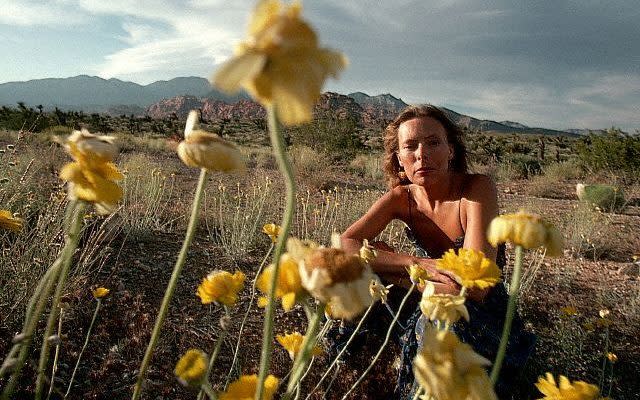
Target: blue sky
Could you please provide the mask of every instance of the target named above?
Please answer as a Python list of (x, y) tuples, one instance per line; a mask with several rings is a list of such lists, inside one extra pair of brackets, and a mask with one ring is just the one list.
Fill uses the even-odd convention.
[[(533, 1), (415, 0), (376, 1), (370, 0), (306, 0), (303, 14), (315, 27), (324, 46), (342, 50), (350, 58), (350, 66), (337, 81), (329, 81), (324, 89), (346, 93), (362, 91), (371, 95), (390, 93), (410, 103), (429, 102), (480, 118), (517, 121), (526, 125), (553, 128), (602, 128), (616, 125), (632, 133), (640, 127), (640, 10), (636, 0), (537, 0)], [(235, 44), (243, 38), (248, 16), (255, 2), (233, 0), (49, 0), (3, 0), (0, 13), (0, 53), (4, 55), (0, 68), (0, 83), (50, 77), (66, 77), (84, 74), (127, 80), (144, 84), (180, 76), (208, 76), (230, 55)]]

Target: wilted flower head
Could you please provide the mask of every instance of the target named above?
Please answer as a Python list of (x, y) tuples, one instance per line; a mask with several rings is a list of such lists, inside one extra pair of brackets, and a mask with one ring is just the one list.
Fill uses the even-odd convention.
[(276, 242), (282, 228), (278, 225), (273, 223), (264, 224), (262, 232), (269, 236), (271, 239), (274, 244)]
[(367, 239), (363, 239), (363, 244), (359, 251), (360, 258), (366, 263), (370, 263), (377, 257), (377, 253), (374, 247), (370, 245), (369, 244)]
[(491, 364), (488, 360), (474, 352), (469, 345), (461, 342), (453, 332), (428, 327), (425, 332), (423, 345), (419, 353), (414, 359), (413, 366), (415, 378), (428, 394), (439, 400), (497, 400), (490, 381), (484, 367)]
[(180, 383), (185, 386), (198, 387), (204, 382), (206, 376), (208, 359), (206, 354), (200, 350), (196, 349), (190, 349), (182, 356), (176, 365), (174, 372)]
[(202, 304), (208, 304), (212, 302), (220, 303), (229, 306), (233, 306), (237, 300), (238, 294), (244, 286), (245, 274), (237, 270), (233, 275), (227, 271), (214, 271), (204, 278), (197, 290), (197, 295), (201, 298)]
[(0, 228), (6, 230), (11, 230), (9, 231), (17, 232), (21, 230), (23, 226), (23, 221), (19, 218), (15, 218), (11, 212), (7, 210), (0, 210)]
[[(276, 282), (275, 294), (276, 298), (281, 298), (283, 309), (288, 312), (292, 309), (296, 302), (303, 298), (306, 294), (301, 282), (298, 264), (287, 252), (280, 257), (278, 273), (278, 278)], [(258, 278), (256, 284), (257, 288), (265, 294), (270, 292), (270, 286), (273, 274), (276, 267), (272, 264), (265, 268)], [(265, 307), (268, 301), (267, 297), (259, 297), (258, 302), (259, 306)]]
[[(304, 336), (298, 332), (294, 332), (294, 333), (276, 336), (277, 341), (281, 344), (283, 348), (287, 350), (291, 359), (294, 360), (298, 354), (302, 349), (302, 344), (304, 340)], [(322, 353), (321, 347), (314, 346), (312, 350), (312, 355), (316, 356)]]
[(256, 7), (249, 26), (249, 37), (237, 47), (235, 56), (225, 63), (213, 77), (214, 84), (222, 90), (231, 93), (238, 91), (242, 87), (256, 100), (266, 106), (275, 105), (278, 117), (284, 125), (294, 125), (310, 121), (312, 117), (312, 108), (319, 97), (324, 80), (329, 76), (335, 77), (347, 64), (346, 58), (341, 53), (318, 47), (318, 42), (315, 32), (300, 16), (301, 6), (298, 1), (286, 7), (280, 0), (261, 0)]
[(547, 255), (553, 257), (562, 255), (563, 239), (559, 231), (552, 225), (542, 220), (540, 216), (522, 211), (515, 214), (508, 214), (496, 217), (492, 221), (489, 226), (487, 238), (490, 244), (495, 247), (500, 243), (507, 242), (511, 242), (516, 245), (529, 249), (540, 247), (545, 247), (547, 251)]
[(177, 152), (180, 158), (187, 166), (192, 167), (203, 168), (212, 171), (232, 172), (235, 171), (243, 172), (246, 167), (243, 157), (237, 147), (221, 138), (217, 135), (200, 130), (198, 126), (198, 111), (192, 110), (189, 114), (187, 120), (184, 133), (185, 139), (178, 144)]
[(449, 250), (436, 262), (437, 268), (448, 271), (454, 274), (455, 280), (461, 285), (468, 288), (477, 287), (481, 289), (489, 288), (500, 282), (501, 276), (501, 272), (498, 266), (491, 260), (485, 257), (483, 252), (471, 249), (465, 249), (463, 248), (458, 250), (457, 255), (454, 249)]
[(384, 304), (386, 304), (389, 290), (393, 285), (384, 286), (380, 280), (376, 277), (376, 278), (372, 279), (370, 283), (369, 290), (372, 298), (374, 302), (380, 300)]
[(96, 299), (100, 299), (108, 295), (110, 291), (109, 289), (102, 287), (98, 287), (92, 291), (93, 297)]
[(94, 203), (98, 212), (104, 214), (112, 212), (118, 202), (122, 197), (124, 191), (114, 182), (120, 180), (124, 177), (112, 162), (117, 154), (117, 147), (113, 144), (115, 137), (94, 135), (84, 129), (80, 131), (74, 131), (63, 143), (67, 151), (75, 161), (65, 165), (60, 172), (60, 177), (69, 183), (68, 191), (70, 199), (76, 199)]
[(423, 314), (431, 321), (439, 320), (451, 325), (456, 322), (462, 317), (469, 322), (469, 314), (465, 304), (465, 296), (446, 294), (435, 294), (435, 286), (430, 282), (427, 283), (421, 297), (420, 308)]
[(595, 400), (599, 398), (599, 390), (597, 386), (581, 381), (576, 381), (572, 383), (567, 377), (560, 375), (558, 385), (551, 373), (546, 373), (546, 378), (540, 377), (538, 381), (535, 385), (544, 396), (544, 397), (539, 400)]
[[(219, 393), (218, 400), (253, 400), (255, 395), (256, 390), (258, 383), (257, 375), (243, 375), (237, 380), (231, 383), (228, 387), (226, 392)], [(262, 395), (262, 400), (271, 400), (276, 393), (279, 382), (278, 378), (272, 375), (268, 375), (265, 380)]]
[[(326, 303), (331, 303), (331, 314), (337, 318), (351, 319), (359, 314), (371, 304), (373, 300), (369, 292), (370, 281), (376, 278), (370, 268), (358, 255), (350, 254), (339, 248), (327, 248), (310, 246), (295, 238), (290, 238), (287, 243), (288, 251), (298, 263), (302, 284), (314, 298)], [(339, 242), (339, 237), (336, 233), (332, 241), (336, 246)]]

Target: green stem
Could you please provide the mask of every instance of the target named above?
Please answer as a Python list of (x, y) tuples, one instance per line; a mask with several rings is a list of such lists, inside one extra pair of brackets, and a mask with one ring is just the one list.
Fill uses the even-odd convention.
[(393, 320), (392, 321), (388, 329), (383, 343), (368, 367), (359, 378), (342, 398), (342, 400), (345, 400), (348, 396), (364, 379), (369, 372), (373, 367), (379, 358), (389, 341), (391, 333), (394, 327), (407, 300), (415, 288), (417, 284), (413, 283), (409, 289), (401, 302)]
[(304, 400), (308, 400), (313, 393), (317, 390), (329, 374), (332, 369), (336, 366), (342, 355), (346, 352), (348, 347), (354, 339), (362, 325), (375, 303), (372, 303), (367, 309), (364, 314), (359, 321), (353, 332), (342, 349), (325, 372), (321, 378)]
[[(226, 323), (221, 325), (222, 329), (216, 341), (215, 347), (209, 360), (208, 368), (205, 377), (205, 381), (209, 383), (209, 376), (212, 369), (214, 365), (220, 350), (223, 342), (228, 332), (227, 325)], [(201, 400), (204, 398), (205, 392), (204, 388), (202, 387), (196, 399)], [(230, 317), (227, 307), (224, 307), (226, 317)]]
[[(60, 339), (56, 345), (54, 357), (50, 384), (47, 396), (47, 400), (49, 400), (53, 391), (55, 381), (55, 377), (57, 370), (59, 355), (61, 345), (61, 341)], [(58, 338), (61, 338), (62, 332), (63, 310), (61, 307), (60, 311), (58, 325), (58, 330), (57, 332)]]
[(210, 400), (216, 400), (218, 399), (217, 395), (213, 389), (212, 388), (208, 381), (204, 381), (206, 382), (201, 385), (201, 390), (205, 393)]
[[(12, 374), (0, 397), (0, 400), (8, 400), (13, 392), (16, 385), (22, 369), (24, 366), (38, 321), (45, 308), (49, 295), (54, 285), (62, 271), (64, 262), (68, 252), (68, 241), (59, 256), (49, 269), (53, 270), (49, 275), (48, 271), (42, 278), (45, 283), (37, 285), (41, 290), (33, 295), (29, 302), (25, 319), (25, 324), (21, 333), (23, 337), (22, 341), (14, 345), (9, 354), (5, 362), (10, 361), (14, 365)], [(69, 202), (66, 210), (65, 225), (71, 231), (70, 224), (67, 224), (76, 208), (77, 202)], [(2, 368), (0, 368), (0, 376), (10, 368), (4, 368), (4, 363)], [(15, 360), (11, 360), (18, 351), (20, 352)]]
[(83, 346), (79, 354), (71, 376), (69, 384), (64, 396), (64, 399), (66, 399), (71, 391), (76, 373), (81, 361), (84, 352), (89, 342), (89, 341), (93, 326), (97, 317), (101, 304), (101, 299), (97, 299), (97, 304), (95, 309), (88, 329), (85, 338)]
[(287, 238), (290, 230), (295, 204), (295, 182), (292, 168), (286, 153), (285, 144), (283, 138), (279, 132), (276, 114), (273, 106), (267, 107), (270, 138), (276, 160), (285, 182), (286, 188), (286, 205), (281, 225), (281, 232), (278, 237), (273, 260), (274, 268), (270, 285), (271, 285), (265, 312), (265, 319), (263, 333), (263, 340), (260, 365), (255, 400), (261, 400), (264, 389), (264, 384), (269, 370), (271, 353), (273, 338), (273, 324), (275, 308), (275, 290), (279, 272), (279, 261)]
[(321, 302), (316, 306), (316, 309), (311, 318), (301, 346), (301, 350), (297, 356), (292, 367), (292, 373), (289, 379), (286, 393), (283, 395), (282, 400), (286, 400), (290, 399), (296, 389), (296, 386), (300, 380), (311, 357), (312, 350), (317, 340), (317, 333), (320, 321), (324, 315), (325, 304)]
[(49, 358), (50, 343), (48, 339), (51, 335), (58, 317), (60, 299), (64, 289), (72, 261), (78, 242), (82, 225), (84, 210), (84, 202), (77, 202), (76, 204), (66, 240), (64, 258), (62, 262), (61, 270), (56, 288), (54, 294), (48, 319), (43, 338), (37, 372), (35, 395), (35, 400), (41, 400), (44, 388), (45, 374)]
[(177, 282), (186, 259), (189, 247), (195, 234), (201, 200), (203, 195), (207, 176), (207, 169), (201, 169), (198, 184), (194, 198), (191, 214), (184, 241), (163, 298), (156, 320), (153, 331), (144, 356), (131, 400), (136, 400), (140, 397), (146, 372), (149, 366), (153, 353), (154, 349), (159, 338), (161, 329), (169, 307)]
[(522, 246), (517, 245), (515, 249), (515, 257), (514, 268), (509, 289), (509, 296), (506, 315), (501, 339), (496, 357), (490, 376), (491, 381), (493, 385), (497, 382), (506, 351), (512, 323), (516, 310), (517, 304), (523, 259), (523, 250)]
[(230, 369), (227, 375), (225, 383), (225, 390), (230, 380), (232, 373), (236, 363), (242, 336), (243, 330), (247, 319), (252, 308), (253, 302), (255, 297), (257, 280), (266, 262), (274, 247), (273, 241), (267, 253), (263, 259), (254, 278), (252, 283), (251, 296), (241, 324), (239, 329), (238, 336)]

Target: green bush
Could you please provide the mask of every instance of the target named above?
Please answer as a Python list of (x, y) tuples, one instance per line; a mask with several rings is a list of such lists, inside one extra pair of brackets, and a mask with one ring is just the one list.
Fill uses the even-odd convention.
[(626, 203), (624, 194), (622, 190), (615, 186), (599, 184), (589, 185), (577, 184), (576, 189), (577, 195), (580, 200), (591, 204), (599, 208), (604, 211), (619, 211), (623, 209)]
[(579, 160), (586, 167), (594, 172), (602, 171), (620, 174), (623, 179), (631, 181), (637, 181), (640, 174), (640, 136), (636, 135), (635, 136), (629, 135), (616, 128), (610, 128), (602, 135), (591, 134), (577, 144), (577, 149)]
[(322, 153), (330, 154), (338, 159), (351, 159), (357, 152), (362, 150), (364, 146), (357, 135), (357, 122), (352, 119), (341, 119), (334, 117), (328, 116), (314, 119), (311, 123), (289, 129), (287, 134), (290, 144), (294, 145), (307, 146)]

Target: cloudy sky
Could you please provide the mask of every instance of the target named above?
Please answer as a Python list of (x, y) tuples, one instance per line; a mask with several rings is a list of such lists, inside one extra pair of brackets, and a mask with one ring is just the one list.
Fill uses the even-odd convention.
[[(350, 58), (350, 66), (337, 81), (330, 81), (325, 89), (345, 93), (361, 91), (371, 95), (390, 93), (409, 103), (434, 103), (480, 118), (516, 121), (527, 125), (560, 129), (571, 128), (602, 128), (614, 125), (630, 132), (640, 129), (640, 9), (637, 0), (392, 0), (305, 0), (303, 16), (314, 25), (324, 46), (342, 50)], [(255, 3), (246, 0), (3, 0), (0, 9), (0, 83), (50, 77), (65, 77), (86, 74), (132, 81), (143, 84), (180, 76), (208, 76), (232, 53), (233, 45), (243, 38), (249, 13)]]

